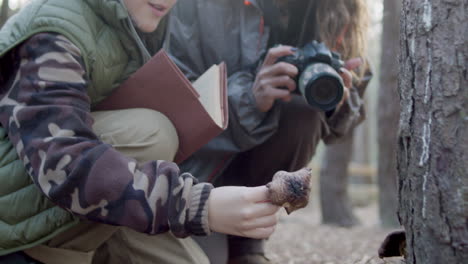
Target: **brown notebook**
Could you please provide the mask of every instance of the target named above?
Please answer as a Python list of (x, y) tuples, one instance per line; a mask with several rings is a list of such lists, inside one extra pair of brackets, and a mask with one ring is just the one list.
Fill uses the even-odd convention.
[(225, 64), (214, 65), (210, 68), (193, 83), (189, 81), (170, 58), (165, 51), (161, 50), (151, 59), (131, 76), (108, 97), (96, 106), (93, 110), (112, 110), (132, 108), (148, 108), (161, 112), (171, 120), (177, 131), (179, 139), (179, 148), (175, 158), (175, 163), (180, 163), (213, 138), (218, 135), (227, 127), (228, 119), (227, 88), (227, 76)]

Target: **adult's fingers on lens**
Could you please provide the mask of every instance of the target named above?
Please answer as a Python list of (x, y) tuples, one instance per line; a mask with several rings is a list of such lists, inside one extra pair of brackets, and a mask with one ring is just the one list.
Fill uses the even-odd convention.
[(342, 100), (341, 100), (337, 106), (337, 109), (341, 107), (346, 100), (347, 100), (349, 96), (349, 92), (350, 93), (348, 88), (346, 87), (344, 87), (344, 92)]
[(265, 89), (265, 95), (268, 97), (275, 99), (282, 99), (290, 97), (291, 94), (289, 90), (285, 89), (272, 87), (270, 86)]
[(341, 68), (341, 72), (340, 74), (343, 80), (345, 86), (349, 88), (351, 88), (352, 84), (352, 77), (353, 79), (351, 72), (350, 72), (344, 68)]
[(265, 85), (266, 84), (269, 86), (277, 88), (285, 88), (290, 91), (294, 91), (296, 88), (296, 82), (288, 76), (287, 75), (283, 75), (281, 76), (276, 76), (269, 78), (265, 81)]
[(343, 101), (347, 100), (349, 97), (350, 92), (349, 88), (345, 87), (344, 90)]
[(290, 102), (292, 99), (292, 95), (288, 95), (290, 96), (287, 96), (280, 99), (283, 100), (285, 102)]
[(356, 57), (358, 58), (353, 58), (346, 61), (344, 67), (345, 68), (349, 70), (353, 70), (357, 68), (362, 65), (363, 61), (362, 58)]
[(293, 51), (291, 46), (285, 46), (280, 46), (274, 47), (269, 49), (263, 63), (264, 66), (268, 65), (272, 65), (276, 62), (278, 58), (285, 56), (294, 54), (294, 51)]
[(296, 77), (298, 73), (298, 68), (295, 66), (291, 64), (284, 62), (280, 62), (271, 66), (268, 70), (268, 75), (275, 76), (286, 75), (292, 78)]

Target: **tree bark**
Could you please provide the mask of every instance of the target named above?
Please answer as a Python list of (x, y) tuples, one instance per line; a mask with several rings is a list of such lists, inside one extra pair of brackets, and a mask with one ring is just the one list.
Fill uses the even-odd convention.
[(322, 223), (346, 227), (350, 227), (360, 223), (354, 215), (353, 213), (347, 188), (349, 179), (348, 171), (348, 167), (351, 157), (353, 141), (353, 133), (350, 133), (338, 143), (333, 144), (326, 147), (322, 163), (320, 174), (320, 196), (322, 216)]
[(3, 0), (0, 12), (0, 28), (5, 23), (9, 16), (9, 0)]
[(399, 225), (397, 214), (398, 205), (397, 174), (396, 155), (397, 133), (399, 119), (398, 86), (398, 61), (393, 58), (397, 58), (399, 50), (399, 21), (401, 5), (401, 0), (384, 0), (383, 31), (382, 42), (380, 86), (378, 100), (378, 131), (377, 135), (378, 141), (378, 175), (379, 197), (379, 213), (381, 225), (385, 227), (398, 227)]
[(435, 264), (444, 263), (465, 263), (468, 258), (468, 115), (468, 64), (467, 21), (466, 12), (468, 4), (466, 0), (404, 0), (401, 22), (400, 81), (399, 85), (401, 105), (400, 132), (398, 140), (399, 204), (399, 212), (400, 222), (405, 226), (407, 245), (407, 263)]

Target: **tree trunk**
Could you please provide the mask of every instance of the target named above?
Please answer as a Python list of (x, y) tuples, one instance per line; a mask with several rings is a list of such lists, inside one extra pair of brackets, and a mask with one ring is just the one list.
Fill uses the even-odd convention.
[(322, 222), (325, 224), (329, 224), (348, 227), (358, 224), (358, 220), (353, 214), (349, 196), (347, 190), (349, 178), (348, 175), (348, 166), (352, 152), (353, 138), (353, 133), (351, 133), (338, 143), (326, 147), (322, 163), (320, 174), (320, 194), (322, 217)]
[(468, 2), (464, 0), (404, 0), (401, 22), (401, 64), (399, 89), (402, 108), (401, 113), (398, 155), (399, 188), (400, 202), (399, 217), (406, 230), (407, 250), (407, 263), (428, 264), (451, 263), (449, 264), (465, 263), (468, 258), (468, 126), (468, 84), (467, 80), (468, 66), (467, 20), (466, 13)]
[(384, 0), (383, 32), (382, 41), (381, 65), (380, 86), (378, 100), (378, 131), (377, 135), (378, 141), (378, 175), (379, 197), (379, 213), (381, 225), (385, 227), (399, 227), (397, 213), (398, 206), (397, 189), (396, 147), (397, 141), (397, 131), (399, 119), (398, 84), (398, 60), (389, 58), (397, 58), (399, 50), (399, 21), (401, 5), (401, 0)]
[(3, 0), (0, 12), (0, 27), (3, 26), (3, 25), (8, 18), (9, 16), (9, 0)]

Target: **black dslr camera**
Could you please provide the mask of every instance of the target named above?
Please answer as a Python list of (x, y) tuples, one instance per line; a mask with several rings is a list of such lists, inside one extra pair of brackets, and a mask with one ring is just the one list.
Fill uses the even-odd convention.
[(342, 78), (338, 73), (345, 63), (340, 58), (340, 54), (330, 51), (325, 44), (312, 41), (296, 51), (295, 54), (283, 57), (277, 60), (293, 64), (298, 68), (299, 72), (295, 80), (297, 85), (296, 91), (300, 94), (303, 95), (309, 104), (323, 111), (329, 111), (336, 108), (337, 104), (342, 100), (344, 92), (344, 84)]

